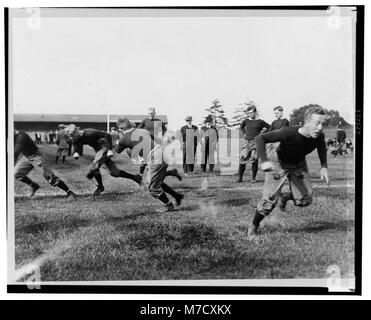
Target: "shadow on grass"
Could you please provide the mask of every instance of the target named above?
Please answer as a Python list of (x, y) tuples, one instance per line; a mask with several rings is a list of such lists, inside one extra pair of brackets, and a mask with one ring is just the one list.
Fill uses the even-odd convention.
[(191, 205), (187, 206), (179, 206), (181, 207), (177, 208), (177, 211), (192, 211), (199, 210), (200, 208), (200, 206), (198, 205)]
[(147, 249), (158, 249), (167, 245), (172, 247), (174, 249), (186, 249), (195, 246), (205, 246), (209, 248), (213, 248), (216, 242), (223, 243), (223, 238), (214, 228), (201, 224), (188, 224), (173, 226), (168, 224), (152, 223), (136, 223), (138, 224), (125, 225), (125, 228), (129, 227), (133, 230), (140, 230), (140, 232), (135, 232), (131, 234), (128, 240), (128, 244), (135, 247), (140, 250)]
[(36, 234), (44, 232), (56, 232), (61, 229), (72, 230), (81, 227), (85, 227), (91, 224), (91, 220), (85, 219), (64, 219), (62, 220), (49, 221), (32, 223), (18, 228), (16, 227), (15, 233), (27, 233)]
[(252, 199), (246, 198), (237, 198), (233, 199), (228, 199), (221, 201), (215, 203), (219, 205), (234, 206), (241, 206), (251, 204), (250, 201)]
[(288, 228), (287, 231), (291, 233), (320, 233), (320, 232), (329, 230), (336, 231), (340, 231), (345, 232), (349, 230), (355, 226), (354, 221), (350, 220), (346, 220), (348, 221), (339, 221), (335, 222), (323, 221), (319, 221), (306, 226), (305, 225), (297, 228)]

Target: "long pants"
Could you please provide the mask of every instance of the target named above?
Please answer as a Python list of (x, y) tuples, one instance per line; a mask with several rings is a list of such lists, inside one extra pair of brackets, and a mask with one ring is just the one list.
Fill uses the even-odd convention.
[(206, 142), (202, 148), (202, 154), (201, 171), (206, 173), (207, 163), (209, 163), (209, 171), (212, 172), (213, 172), (214, 167), (215, 163), (215, 158), (214, 154), (216, 149), (216, 145), (214, 144), (209, 144), (209, 143), (207, 140)]
[(289, 181), (290, 191), (286, 198), (293, 200), (296, 206), (308, 206), (312, 201), (312, 190), (307, 165), (305, 161), (296, 165), (281, 164), (277, 163), (276, 169), (274, 171), (266, 173), (263, 189), (263, 195), (257, 206), (257, 211), (264, 216), (269, 215), (276, 205), (285, 181), (286, 179)]
[(197, 145), (194, 145), (193, 155), (192, 152), (193, 151), (187, 149), (185, 142), (183, 145), (183, 169), (184, 173), (192, 173), (194, 170), (195, 157), (197, 148)]
[(255, 180), (258, 170), (258, 156), (256, 150), (255, 143), (255, 139), (251, 140), (247, 140), (247, 141), (243, 146), (240, 151), (240, 160), (239, 171), (238, 173), (241, 180), (243, 178), (242, 177), (246, 168), (246, 163), (251, 163), (252, 169), (252, 179)]
[(167, 163), (163, 159), (163, 151), (160, 146), (156, 146), (152, 150), (148, 156), (147, 160), (148, 168), (148, 173), (147, 175), (149, 192), (154, 198), (161, 199), (166, 198), (165, 192), (171, 194), (175, 199), (181, 195), (178, 193), (165, 183), (164, 184), (164, 180), (166, 176), (166, 172), (168, 167)]
[[(135, 181), (135, 176), (123, 170), (118, 169), (118, 168), (111, 158), (107, 156), (107, 152), (104, 152), (101, 150), (97, 152), (93, 161), (90, 165), (89, 167), (89, 171), (93, 173), (95, 177), (100, 176), (100, 170), (98, 169), (102, 168), (108, 171), (111, 176), (118, 178), (118, 177), (127, 178)], [(102, 184), (101, 178), (97, 179), (98, 184)]]
[(34, 169), (40, 174), (48, 181), (51, 186), (57, 186), (60, 180), (53, 172), (47, 164), (44, 156), (40, 153), (35, 153), (35, 154), (27, 157), (23, 156), (20, 159), (16, 164), (14, 169), (15, 175), (15, 179), (20, 180), (25, 177)]

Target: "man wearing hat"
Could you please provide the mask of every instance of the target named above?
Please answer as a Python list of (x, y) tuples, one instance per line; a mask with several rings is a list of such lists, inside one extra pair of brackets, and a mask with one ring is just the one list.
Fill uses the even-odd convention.
[(216, 145), (218, 141), (218, 131), (216, 127), (212, 125), (213, 119), (209, 116), (204, 120), (205, 125), (201, 129), (202, 152), (202, 156), (201, 171), (206, 173), (207, 163), (209, 161), (209, 171), (213, 173), (215, 162), (214, 154), (216, 150)]
[(198, 138), (198, 127), (192, 124), (192, 116), (188, 116), (185, 118), (186, 124), (180, 130), (182, 138), (183, 158), (183, 166), (184, 174), (187, 175), (194, 172), (195, 155), (196, 153)]
[(57, 132), (55, 144), (58, 146), (55, 162), (57, 164), (60, 156), (62, 157), (62, 161), (63, 165), (65, 163), (65, 159), (68, 154), (69, 150), (69, 144), (71, 139), (69, 137), (65, 131), (65, 125), (61, 124), (58, 127), (58, 132)]

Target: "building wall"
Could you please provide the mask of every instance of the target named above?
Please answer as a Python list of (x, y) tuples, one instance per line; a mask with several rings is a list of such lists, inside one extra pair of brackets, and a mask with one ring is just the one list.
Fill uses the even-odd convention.
[[(29, 132), (34, 132), (34, 131), (38, 132), (53, 131), (57, 129), (60, 123), (54, 122), (19, 122), (15, 121), (14, 123), (14, 127), (15, 129), (24, 131)], [(82, 129), (92, 128), (95, 129), (105, 131), (107, 130), (107, 123), (88, 123), (84, 122), (84, 123), (75, 122), (74, 124)], [(117, 126), (116, 122), (110, 122), (110, 128), (113, 127), (117, 127)], [(139, 126), (139, 122), (135, 124)], [(69, 124), (67, 123), (63, 123), (67, 125)]]

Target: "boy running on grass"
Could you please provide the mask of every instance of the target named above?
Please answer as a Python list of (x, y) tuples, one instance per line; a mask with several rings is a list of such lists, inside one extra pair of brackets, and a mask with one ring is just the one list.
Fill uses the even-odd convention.
[(112, 147), (112, 139), (109, 133), (92, 129), (79, 130), (74, 124), (71, 124), (65, 129), (72, 139), (74, 149), (74, 153), (73, 157), (77, 160), (82, 153), (83, 149), (83, 145), (89, 145), (95, 150), (96, 154), (92, 164), (90, 165), (87, 177), (89, 179), (95, 178), (97, 182), (97, 187), (93, 194), (93, 196), (100, 194), (104, 191), (103, 180), (99, 169), (103, 166), (108, 171), (111, 176), (118, 178), (124, 178), (132, 180), (141, 186), (141, 179), (140, 175), (134, 175), (118, 169), (117, 167), (111, 158), (113, 156)]
[[(53, 187), (57, 187), (66, 192), (68, 198), (74, 198), (75, 195), (63, 181), (56, 176), (47, 164), (45, 157), (30, 137), (23, 131), (14, 130), (14, 143), (15, 179), (16, 179), (30, 186), (31, 190), (30, 197), (34, 196), (35, 192), (41, 187), (28, 177), (28, 173), (34, 169), (44, 177)], [(22, 154), (22, 156), (18, 161), (18, 157)]]
[[(248, 237), (250, 238), (256, 235), (260, 222), (271, 212), (278, 203), (280, 208), (284, 211), (287, 200), (292, 200), (296, 206), (308, 206), (312, 201), (312, 190), (305, 158), (306, 155), (317, 149), (321, 165), (320, 174), (321, 179), (325, 179), (326, 183), (329, 184), (329, 177), (328, 177), (326, 144), (322, 130), (324, 122), (327, 120), (327, 114), (324, 108), (319, 107), (311, 107), (304, 113), (304, 126), (299, 128), (297, 127), (289, 127), (276, 131), (269, 132), (256, 137), (256, 146), (258, 154), (262, 162), (261, 169), (266, 172), (262, 198), (259, 202), (257, 206), (254, 218), (248, 230)], [(281, 142), (277, 152), (278, 162), (274, 163), (267, 158), (266, 151), (266, 143)], [(281, 190), (287, 178), (290, 185), (290, 193), (281, 194)]]
[(156, 212), (166, 212), (174, 210), (174, 205), (167, 197), (166, 193), (170, 194), (175, 200), (177, 205), (180, 205), (184, 196), (174, 190), (163, 181), (167, 175), (178, 175), (177, 170), (167, 171), (168, 165), (164, 158), (162, 143), (163, 143), (161, 139), (150, 134), (147, 130), (138, 128), (136, 129), (126, 117), (118, 120), (118, 126), (122, 131), (122, 135), (116, 148), (116, 152), (120, 153), (126, 149), (129, 149), (129, 153), (133, 158), (139, 156), (145, 159), (148, 166), (148, 171), (147, 175), (149, 183), (148, 187), (151, 195), (155, 198), (160, 200), (164, 205), (164, 207)]

